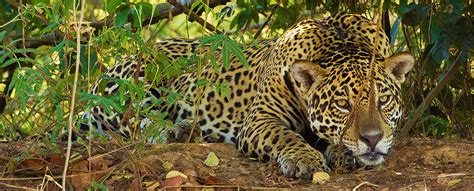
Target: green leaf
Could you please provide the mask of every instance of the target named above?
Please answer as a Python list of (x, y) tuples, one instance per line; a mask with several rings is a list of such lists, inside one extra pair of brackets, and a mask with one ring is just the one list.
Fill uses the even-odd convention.
[(126, 22), (127, 22), (129, 13), (130, 13), (130, 9), (128, 6), (119, 11), (115, 20), (115, 24), (119, 27), (123, 27)]
[(122, 112), (123, 110), (120, 104), (115, 101), (117, 97), (115, 96), (109, 97), (105, 97), (91, 94), (87, 93), (80, 93), (80, 102), (84, 102), (89, 100), (93, 102), (94, 106), (95, 105), (103, 106), (102, 107), (106, 112), (107, 113), (112, 113), (112, 109), (114, 109), (118, 111), (118, 112)]
[(208, 44), (212, 44), (213, 41), (218, 41), (223, 39), (224, 37), (225, 39), (225, 35), (219, 34), (215, 35), (214, 35), (202, 38), (202, 41), (201, 39), (199, 47), (203, 47)]
[(18, 58), (13, 58), (7, 61), (0, 66), (1, 67), (6, 67), (14, 63), (19, 62), (29, 62), (34, 63), (34, 60), (30, 58), (22, 57)]
[(225, 68), (229, 68), (230, 64), (230, 51), (228, 47), (227, 46), (223, 46), (222, 51), (222, 59), (224, 63), (223, 67)]
[(196, 86), (199, 87), (203, 87), (207, 85), (208, 83), (209, 82), (205, 79), (198, 79), (195, 83)]
[(390, 33), (391, 40), (390, 38), (390, 44), (393, 49), (394, 45), (394, 44), (396, 40), (397, 35), (399, 28), (400, 22), (402, 17), (399, 16), (394, 22), (394, 25), (393, 23)]
[(115, 10), (119, 5), (124, 4), (126, 4), (122, 1), (124, 0), (108, 0), (106, 4), (106, 11), (111, 14), (114, 13)]
[(81, 49), (81, 57), (80, 55), (81, 63), (81, 72), (82, 76), (87, 77), (91, 74), (95, 73), (96, 72), (98, 68), (97, 59), (97, 53), (95, 52), (90, 52), (90, 54), (89, 55), (88, 46), (82, 46)]
[(49, 0), (32, 0), (32, 4), (35, 5), (39, 4), (40, 3), (47, 4), (51, 1)]
[(74, 0), (63, 0), (63, 3), (65, 10), (66, 8), (65, 12), (67, 13), (69, 10), (70, 9), (74, 8), (73, 7)]
[(93, 189), (94, 190), (107, 191), (109, 190), (107, 186), (102, 182), (97, 182), (94, 180), (93, 179), (91, 186)]
[(53, 129), (51, 136), (51, 140), (54, 142), (56, 142), (59, 130), (61, 129), (63, 121), (63, 111), (61, 105), (62, 104), (56, 104), (56, 111), (55, 109), (57, 123), (56, 124), (56, 128)]
[(140, 16), (140, 14), (136, 8), (134, 8), (136, 7), (132, 8), (130, 12), (132, 16), (132, 21), (133, 27), (140, 28), (141, 26), (142, 20)]
[(432, 42), (437, 42), (441, 33), (441, 30), (436, 21), (436, 20), (433, 19), (431, 23), (431, 38)]
[(50, 32), (55, 28), (58, 26), (56, 22), (53, 22), (51, 23), (46, 27), (40, 31), (40, 34), (44, 34), (48, 32)]
[(407, 0), (400, 0), (399, 7), (399, 12), (398, 10), (399, 16), (402, 16), (403, 15), (409, 11), (409, 6), (408, 8)]
[(217, 40), (217, 41), (212, 42), (211, 47), (211, 49), (214, 53), (216, 51), (218, 47), (222, 45), (223, 42), (221, 40)]
[(56, 52), (63, 49), (64, 46), (66, 42), (64, 41), (62, 41), (55, 46), (56, 47), (51, 48), (51, 49), (48, 53)]
[(1, 32), (0, 33), (0, 42), (2, 42), (5, 36), (6, 32), (7, 31), (3, 31)]
[[(204, 3), (203, 5), (201, 0), (196, 0), (198, 1), (193, 2), (190, 9), (189, 10), (188, 16), (189, 15), (193, 12), (198, 12), (202, 9), (204, 8)], [(195, 8), (198, 7), (197, 9)]]
[[(36, 49), (30, 48), (27, 48), (23, 49), (16, 49), (11, 51), (5, 52), (2, 56), (1, 58), (0, 56), (0, 63), (4, 62), (6, 58), (11, 56), (17, 53), (32, 53), (36, 52)], [(1, 66), (4, 67), (8, 65), (4, 64)], [(15, 59), (22, 59), (20, 58), (12, 58)]]
[(136, 4), (137, 9), (138, 9), (141, 14), (140, 14), (142, 19), (150, 17), (152, 15), (153, 9), (154, 8), (152, 4), (145, 2), (140, 2)]
[(208, 58), (211, 62), (211, 64), (213, 67), (215, 73), (218, 73), (219, 65), (218, 66), (215, 56), (214, 58), (214, 54), (210, 53), (212, 54), (208, 54)]
[(233, 41), (235, 43), (230, 43), (229, 45), (231, 48), (231, 50), (234, 54), (245, 67), (248, 67), (249, 65), (249, 64), (247, 60), (243, 54), (242, 50), (238, 45), (238, 44)]

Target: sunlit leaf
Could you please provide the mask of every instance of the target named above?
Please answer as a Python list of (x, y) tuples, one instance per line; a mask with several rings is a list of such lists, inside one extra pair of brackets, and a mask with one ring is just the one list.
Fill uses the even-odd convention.
[(210, 152), (204, 162), (204, 164), (210, 167), (213, 167), (218, 165), (219, 163), (219, 159), (214, 152)]

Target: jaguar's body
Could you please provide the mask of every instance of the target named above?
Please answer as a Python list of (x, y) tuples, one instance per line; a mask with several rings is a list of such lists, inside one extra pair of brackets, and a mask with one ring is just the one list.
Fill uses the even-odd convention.
[[(244, 67), (237, 58), (231, 57), (230, 68), (220, 68), (216, 74), (211, 64), (206, 65), (200, 73), (192, 72), (179, 77), (167, 87), (183, 95), (182, 99), (165, 109), (169, 112), (169, 118), (177, 122), (187, 119), (196, 120), (204, 135), (215, 134), (223, 141), (236, 144), (237, 149), (246, 155), (266, 161), (274, 159), (278, 162), (283, 173), (289, 176), (308, 177), (312, 172), (322, 170), (326, 171), (334, 165), (336, 145), (341, 145), (345, 152), (343, 162), (356, 162), (367, 165), (377, 165), (382, 163), (392, 143), (393, 133), (401, 114), (400, 84), (404, 81), (404, 76), (413, 66), (413, 58), (405, 53), (390, 56), (389, 44), (386, 35), (372, 23), (361, 16), (348, 14), (340, 14), (323, 20), (308, 20), (298, 23), (277, 40), (261, 42), (258, 46), (250, 46), (244, 52), (250, 66)], [(199, 41), (170, 40), (159, 43), (154, 47), (165, 53), (170, 60), (183, 56), (190, 56), (197, 48)], [(100, 107), (96, 107), (86, 116), (95, 120), (89, 125), (117, 128), (125, 135), (130, 135), (128, 125), (124, 125), (123, 115), (115, 116), (106, 115)], [(140, 64), (139, 78), (143, 80), (145, 62), (139, 64), (132, 58), (116, 65), (105, 75), (116, 78), (133, 78)], [(198, 79), (208, 79), (214, 82), (225, 83), (230, 89), (229, 97), (220, 96), (214, 87), (197, 87), (196, 83)], [(107, 83), (104, 94), (116, 93), (119, 86), (112, 81)], [(152, 88), (148, 93), (152, 96), (161, 97), (159, 91), (149, 83)], [(153, 122), (145, 119), (142, 124), (153, 124)], [(99, 93), (97, 85), (92, 92)]]

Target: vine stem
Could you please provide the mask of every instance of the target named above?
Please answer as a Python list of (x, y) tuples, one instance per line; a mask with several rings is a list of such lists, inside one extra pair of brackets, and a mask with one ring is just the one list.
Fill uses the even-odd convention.
[[(69, 125), (67, 126), (68, 134), (68, 138), (66, 156), (64, 168), (62, 178), (62, 190), (66, 190), (67, 171), (70, 158), (72, 143), (72, 128), (75, 126), (73, 122), (74, 109), (78, 78), (80, 62), (80, 58), (81, 48), (80, 50), (81, 27), (84, 15), (85, 4), (85, 0), (81, 0), (81, 6), (79, 22), (77, 22), (77, 17), (76, 13), (77, 11), (76, 6), (73, 7), (73, 17), (76, 33), (76, 49), (77, 54), (75, 71), (74, 75), (74, 79), (72, 92), (72, 96), (70, 106), (69, 118), (68, 121)], [(73, 5), (77, 4), (76, 0), (74, 0)]]

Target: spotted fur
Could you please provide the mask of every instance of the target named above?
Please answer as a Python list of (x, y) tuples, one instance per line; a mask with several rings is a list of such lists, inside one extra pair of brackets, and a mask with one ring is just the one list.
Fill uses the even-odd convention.
[[(223, 142), (234, 143), (237, 149), (246, 155), (265, 161), (274, 160), (278, 162), (283, 173), (288, 176), (308, 178), (314, 171), (328, 171), (335, 166), (337, 148), (342, 148), (344, 155), (342, 160), (346, 167), (354, 167), (359, 165), (377, 165), (382, 163), (393, 141), (393, 133), (401, 116), (400, 84), (403, 82), (405, 74), (413, 67), (413, 58), (407, 53), (398, 54), (391, 56), (387, 37), (377, 26), (361, 16), (350, 14), (339, 14), (322, 20), (305, 20), (292, 27), (279, 38), (247, 47), (243, 53), (249, 64), (247, 68), (233, 56), (229, 68), (220, 68), (216, 74), (211, 64), (206, 65), (200, 73), (192, 72), (179, 76), (173, 83), (168, 84), (169, 88), (183, 95), (182, 99), (165, 109), (169, 114), (168, 118), (177, 123), (184, 120), (195, 120), (205, 135), (215, 134)], [(104, 124), (126, 136), (130, 135), (131, 131), (122, 114), (106, 115), (100, 107), (95, 107), (85, 117), (93, 120), (84, 128), (95, 127), (101, 129)], [(180, 57), (188, 57), (197, 50), (198, 41), (169, 40), (156, 44), (155, 48), (166, 54), (169, 60), (174, 60)], [(140, 59), (128, 57), (110, 69), (106, 75), (113, 78), (128, 79), (137, 71)], [(208, 79), (214, 82), (225, 83), (231, 89), (229, 97), (219, 96), (214, 87), (197, 87), (196, 82), (200, 79)], [(103, 95), (109, 95), (117, 92), (118, 85), (111, 81), (106, 83)], [(151, 89), (147, 91), (151, 98), (161, 96), (158, 89), (147, 83)], [(147, 63), (145, 59), (140, 66), (139, 73), (140, 80), (144, 80), (143, 70)], [(92, 92), (96, 94), (100, 94), (98, 81)], [(142, 120), (142, 126), (154, 123), (146, 118)], [(373, 73), (369, 73), (372, 63)]]

